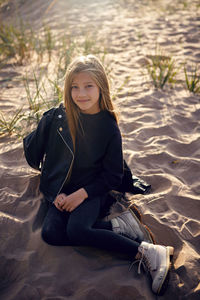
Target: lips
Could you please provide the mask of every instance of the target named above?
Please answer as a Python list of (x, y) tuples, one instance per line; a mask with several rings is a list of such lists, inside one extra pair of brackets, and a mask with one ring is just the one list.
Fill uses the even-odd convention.
[(90, 100), (77, 100), (77, 102), (84, 103), (84, 102), (88, 102)]

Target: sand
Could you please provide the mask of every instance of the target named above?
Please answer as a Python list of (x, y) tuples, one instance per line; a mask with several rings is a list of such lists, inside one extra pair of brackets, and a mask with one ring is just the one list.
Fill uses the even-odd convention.
[[(135, 203), (143, 213), (145, 222), (152, 230), (158, 243), (174, 246), (175, 251), (169, 286), (162, 299), (200, 299), (200, 266), (199, 261), (200, 239), (199, 197), (200, 189), (200, 98), (185, 89), (183, 68), (182, 64), (186, 62), (189, 68), (200, 61), (199, 1), (131, 1), (93, 0), (77, 1), (38, 1), (11, 1), (10, 9), (1, 9), (0, 18), (9, 21), (17, 12), (37, 30), (41, 27), (44, 20), (59, 34), (62, 32), (73, 33), (74, 38), (81, 39), (83, 34), (94, 36), (98, 45), (105, 45), (107, 50), (106, 63), (112, 71), (112, 89), (115, 94), (118, 88), (118, 94), (115, 101), (120, 111), (120, 128), (123, 134), (124, 155), (134, 174), (144, 179), (153, 186), (149, 195), (128, 195), (131, 201)], [(149, 279), (144, 272), (139, 276), (135, 265), (129, 273), (130, 261), (111, 253), (85, 247), (55, 247), (45, 244), (40, 237), (40, 224), (34, 222), (42, 196), (38, 191), (39, 175), (28, 166), (23, 155), (22, 140), (12, 136), (0, 137), (0, 224), (0, 256), (0, 298), (4, 300), (70, 299), (75, 300), (106, 300), (157, 299), (152, 293)], [(30, 66), (14, 66), (8, 63), (0, 72), (1, 93), (0, 98), (0, 109), (6, 113), (14, 112), (25, 100), (25, 92), (21, 77)], [(163, 90), (155, 89), (145, 70), (144, 64), (156, 53), (156, 45), (167, 55), (172, 56), (181, 70), (178, 75), (178, 82), (172, 89), (168, 84)]]

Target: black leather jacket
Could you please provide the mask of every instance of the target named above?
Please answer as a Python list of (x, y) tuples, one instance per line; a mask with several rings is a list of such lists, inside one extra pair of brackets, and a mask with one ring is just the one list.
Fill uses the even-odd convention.
[[(49, 201), (53, 202), (55, 197), (59, 194), (68, 176), (74, 160), (73, 145), (72, 140), (67, 123), (66, 114), (63, 105), (60, 105), (59, 108), (53, 108), (45, 113), (39, 123), (37, 129), (24, 138), (23, 142), (24, 144), (24, 151), (27, 162), (33, 168), (41, 171), (40, 186), (40, 190)], [(55, 166), (55, 152), (57, 154)]]
[[(69, 130), (65, 110), (62, 104), (57, 108), (53, 108), (45, 113), (39, 123), (37, 129), (24, 138), (23, 142), (24, 144), (24, 151), (27, 162), (34, 169), (41, 171), (40, 186), (40, 190), (48, 201), (53, 202), (55, 198), (60, 192), (64, 184), (68, 177), (73, 164), (74, 156), (72, 139)], [(139, 193), (146, 193), (150, 186), (136, 177), (132, 178), (132, 172), (124, 160), (124, 174), (122, 179), (122, 183), (117, 190), (122, 193), (127, 192), (136, 194)], [(55, 152), (56, 154), (56, 166), (55, 163)]]

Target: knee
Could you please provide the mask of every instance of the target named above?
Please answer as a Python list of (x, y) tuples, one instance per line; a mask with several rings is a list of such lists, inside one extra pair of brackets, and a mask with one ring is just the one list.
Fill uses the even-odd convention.
[(67, 229), (67, 235), (71, 243), (75, 245), (83, 245), (85, 241), (85, 238), (87, 234), (88, 229), (83, 226), (81, 226), (77, 221), (76, 223), (70, 224), (68, 224)]
[(51, 245), (55, 245), (57, 244), (55, 240), (55, 236), (56, 236), (54, 231), (51, 225), (45, 225), (47, 226), (43, 226), (41, 233), (41, 236), (44, 242), (46, 242), (46, 243)]

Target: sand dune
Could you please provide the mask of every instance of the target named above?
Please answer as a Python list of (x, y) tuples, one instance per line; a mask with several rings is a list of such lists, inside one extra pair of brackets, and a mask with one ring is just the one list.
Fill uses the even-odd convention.
[[(144, 220), (152, 230), (158, 243), (175, 246), (174, 262), (169, 287), (162, 299), (200, 299), (200, 262), (199, 258), (200, 240), (199, 196), (200, 192), (200, 100), (198, 95), (191, 94), (185, 89), (184, 74), (181, 64), (186, 63), (191, 68), (193, 64), (199, 63), (200, 56), (199, 15), (200, 9), (198, 1), (121, 1), (104, 0), (100, 1), (87, 0), (83, 1), (40, 1), (26, 1), (11, 1), (10, 9), (1, 9), (0, 17), (8, 21), (17, 12), (37, 30), (41, 27), (44, 20), (52, 27), (57, 34), (64, 32), (71, 34), (77, 39), (81, 39), (84, 34), (94, 35), (98, 45), (105, 45), (107, 50), (106, 63), (112, 71), (112, 89), (114, 93), (119, 89), (116, 101), (120, 111), (120, 127), (123, 134), (124, 155), (134, 174), (144, 179), (152, 185), (152, 192), (147, 195), (129, 195), (130, 201), (135, 203), (144, 214)], [(128, 269), (130, 262), (114, 254), (85, 247), (52, 247), (45, 244), (40, 237), (40, 225), (35, 219), (42, 198), (38, 190), (39, 175), (28, 167), (23, 154), (22, 141), (13, 137), (0, 137), (0, 225), (1, 244), (0, 249), (0, 298), (7, 300), (41, 299), (106, 300), (157, 299), (152, 293), (149, 278), (144, 274), (138, 276), (136, 265), (129, 273)], [(1, 91), (0, 100), (0, 109), (6, 113), (16, 110), (26, 98), (21, 77), (29, 66), (14, 66), (10, 64), (0, 70)], [(154, 89), (150, 79), (145, 71), (146, 62), (156, 55), (156, 44), (164, 55), (173, 57), (177, 65), (182, 70), (177, 74), (179, 84), (175, 84), (173, 88), (167, 85), (163, 91)]]

